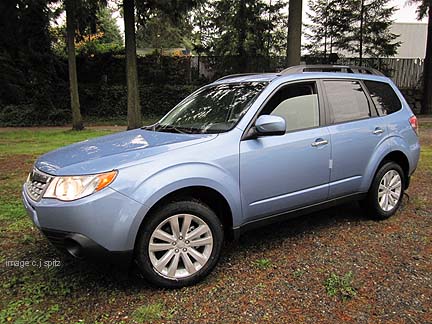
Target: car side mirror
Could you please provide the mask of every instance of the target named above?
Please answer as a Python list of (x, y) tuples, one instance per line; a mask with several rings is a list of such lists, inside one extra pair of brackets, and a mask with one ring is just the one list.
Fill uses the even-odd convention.
[(285, 119), (279, 116), (271, 115), (262, 115), (256, 120), (255, 124), (255, 128), (258, 136), (267, 136), (284, 135), (286, 131), (286, 124)]

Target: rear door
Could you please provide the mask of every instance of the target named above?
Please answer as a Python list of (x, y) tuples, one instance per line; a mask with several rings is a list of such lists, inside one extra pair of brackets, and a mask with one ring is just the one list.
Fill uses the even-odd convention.
[(359, 192), (362, 181), (368, 164), (376, 148), (385, 136), (387, 130), (385, 125), (381, 118), (377, 116), (377, 112), (371, 101), (365, 92), (363, 83), (358, 80), (344, 80), (323, 80), (323, 88), (325, 91), (327, 100), (329, 128), (331, 140), (331, 169), (329, 195), (330, 199)]

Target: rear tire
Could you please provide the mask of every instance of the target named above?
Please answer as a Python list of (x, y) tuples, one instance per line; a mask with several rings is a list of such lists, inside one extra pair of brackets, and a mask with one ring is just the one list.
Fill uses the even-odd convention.
[(205, 204), (199, 201), (190, 199), (169, 203), (150, 214), (140, 233), (137, 243), (135, 256), (138, 267), (146, 279), (151, 283), (159, 287), (170, 288), (177, 288), (192, 285), (200, 281), (212, 271), (218, 261), (223, 241), (223, 229), (222, 224), (215, 213)]
[(371, 218), (379, 220), (384, 220), (394, 215), (400, 206), (403, 197), (405, 185), (405, 177), (402, 168), (396, 162), (387, 162), (381, 166), (377, 172), (371, 186), (365, 201), (365, 205), (368, 213)]

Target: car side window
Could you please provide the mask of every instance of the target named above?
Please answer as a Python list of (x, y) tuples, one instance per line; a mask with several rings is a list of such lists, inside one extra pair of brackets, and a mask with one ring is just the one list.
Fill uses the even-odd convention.
[(358, 81), (346, 80), (330, 80), (328, 81), (324, 81), (324, 86), (332, 113), (332, 123), (337, 123), (357, 120), (367, 118), (371, 116), (367, 97)]
[(309, 82), (305, 83), (297, 83), (284, 86), (275, 93), (267, 103), (259, 115), (272, 115), (279, 116), (285, 119), (287, 132), (315, 127), (319, 126), (319, 107), (317, 90), (315, 82)]
[(391, 86), (387, 83), (375, 81), (364, 81), (364, 83), (369, 92), (372, 99), (380, 116), (388, 115), (400, 110), (402, 106), (401, 102)]

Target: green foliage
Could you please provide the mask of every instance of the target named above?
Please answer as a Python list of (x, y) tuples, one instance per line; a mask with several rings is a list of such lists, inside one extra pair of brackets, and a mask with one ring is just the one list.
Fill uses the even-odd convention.
[(49, 12), (46, 0), (23, 0), (19, 1), (0, 1), (0, 32), (2, 36), (0, 40), (0, 83), (0, 114), (4, 114), (4, 107), (8, 105), (22, 105), (25, 111), (28, 105), (33, 105), (35, 115), (40, 118), (54, 110), (52, 100), (58, 88), (63, 83), (58, 78), (57, 73), (58, 63), (51, 50), (48, 28), (49, 24)]
[(163, 309), (163, 305), (160, 303), (154, 303), (156, 304), (144, 305), (139, 307), (133, 312), (132, 317), (136, 322), (140, 323), (144, 323), (149, 321), (158, 320), (162, 319), (164, 310)]
[(353, 286), (353, 275), (351, 271), (342, 276), (336, 275), (338, 274), (333, 273), (327, 278), (324, 284), (327, 294), (332, 297), (337, 296), (344, 301), (348, 300), (356, 296), (356, 290)]
[[(91, 57), (99, 55), (116, 55), (124, 53), (123, 38), (118, 27), (115, 19), (112, 14), (112, 9), (96, 1), (80, 1), (77, 10), (82, 13), (87, 9), (91, 10), (85, 14), (88, 16), (78, 18), (79, 29), (76, 36), (76, 55), (83, 57)], [(66, 32), (66, 22), (58, 26), (51, 26), (49, 30), (53, 51), (54, 53), (64, 59), (67, 59)], [(93, 9), (87, 7), (92, 3), (97, 6)], [(64, 11), (61, 7), (56, 15)]]
[(430, 6), (432, 5), (430, 1), (428, 0), (408, 0), (407, 2), (412, 5), (417, 5), (417, 9), (416, 11), (418, 18), (418, 20), (420, 20), (426, 17), (427, 17)]
[[(106, 135), (112, 133), (111, 131), (103, 130), (88, 130), (88, 129), (79, 132), (70, 130), (66, 131), (62, 129), (42, 129), (40, 130), (17, 130), (0, 133), (0, 149), (1, 155), (20, 154), (24, 154), (39, 155), (66, 145), (85, 140), (94, 137)], [(20, 182), (26, 180), (20, 178)]]
[(198, 28), (194, 36), (196, 40), (197, 47), (209, 54), (225, 56), (225, 55), (254, 56), (273, 54), (280, 54), (285, 45), (286, 31), (284, 26), (286, 25), (286, 18), (281, 9), (286, 5), (282, 2), (272, 2), (271, 5), (262, 0), (257, 1), (253, 0), (224, 0), (208, 3), (204, 2), (201, 6), (196, 9), (193, 19)]
[(153, 48), (157, 50), (162, 49), (184, 47), (188, 49), (192, 49), (191, 38), (192, 26), (185, 20), (180, 21), (180, 24), (174, 24), (168, 15), (158, 10), (149, 18), (144, 25), (138, 25), (136, 33), (137, 48)]
[[(107, 86), (93, 86), (89, 85), (87, 88), (82, 87), (82, 103), (81, 105), (83, 114), (87, 116), (108, 117), (112, 118), (117, 117), (126, 116), (127, 110), (127, 91), (126, 86), (121, 85)], [(177, 104), (185, 97), (197, 88), (191, 85), (147, 85), (139, 87), (143, 115), (147, 117), (161, 117)]]
[(338, 1), (334, 0), (330, 1), (322, 0), (309, 0), (309, 7), (311, 11), (308, 15), (312, 23), (305, 26), (309, 29), (306, 35), (310, 43), (304, 47), (312, 54), (325, 57), (332, 53), (342, 54), (347, 53), (358, 55), (360, 50), (360, 39), (363, 39), (363, 56), (378, 57), (386, 57), (395, 55), (400, 44), (401, 43), (396, 41), (398, 35), (391, 33), (390, 28), (393, 23), (392, 17), (397, 8), (389, 5), (390, 0), (365, 0), (364, 5), (363, 24), (361, 24), (362, 14), (361, 0), (344, 0)]
[(101, 6), (96, 14), (97, 22), (97, 26), (99, 30), (103, 33), (103, 37), (100, 39), (101, 43), (109, 43), (114, 44), (119, 46), (123, 45), (123, 38), (121, 34), (115, 18), (112, 16), (112, 12), (109, 8), (105, 6)]
[(255, 261), (255, 265), (259, 268), (262, 269), (266, 269), (270, 268), (272, 264), (271, 260), (266, 258), (262, 258)]
[[(109, 85), (103, 83), (99, 84), (80, 84), (80, 91), (81, 111), (84, 116), (92, 118), (113, 119), (125, 118), (127, 111), (127, 88), (123, 85)], [(139, 87), (143, 116), (147, 118), (158, 118), (162, 116), (198, 87), (194, 85), (147, 84)], [(0, 126), (23, 126), (46, 125), (64, 125), (70, 121), (70, 113), (67, 108), (59, 109), (54, 109), (49, 113), (41, 118), (37, 113), (37, 106), (30, 104), (28, 105), (9, 105), (4, 107), (0, 107)], [(59, 101), (58, 104), (63, 105), (68, 103)]]
[(351, 2), (350, 0), (343, 0), (339, 1), (333, 0), (309, 0), (308, 5), (310, 10), (307, 14), (312, 24), (306, 24), (306, 37), (310, 43), (304, 46), (311, 54), (327, 57), (329, 55), (333, 53), (333, 50), (338, 50), (346, 40), (346, 36), (354, 22), (354, 15), (352, 14), (350, 6)]

